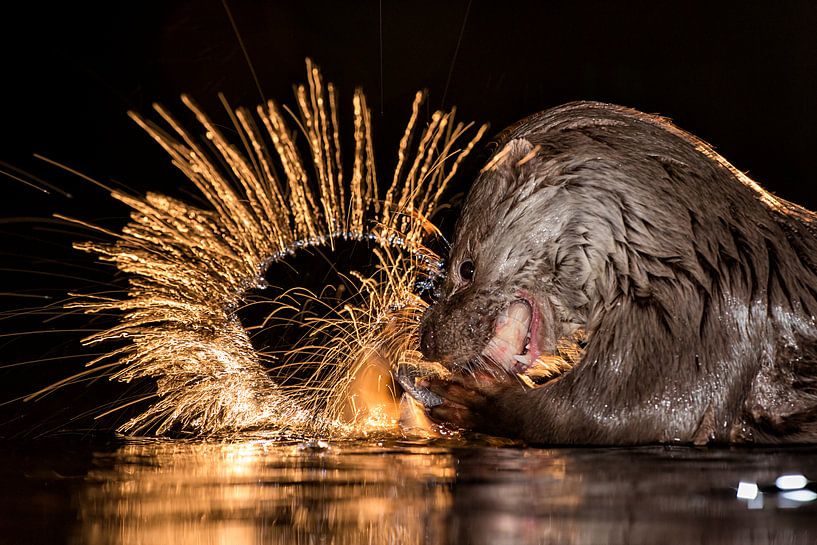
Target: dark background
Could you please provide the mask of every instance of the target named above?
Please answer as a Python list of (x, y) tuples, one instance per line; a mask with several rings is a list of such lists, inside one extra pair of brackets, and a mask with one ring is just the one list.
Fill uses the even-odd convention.
[[(170, 164), (166, 154), (125, 116), (127, 109), (150, 114), (151, 103), (157, 100), (185, 119), (178, 95), (186, 91), (218, 121), (228, 123), (216, 93), (223, 92), (233, 105), (255, 106), (262, 95), (292, 105), (291, 84), (305, 80), (303, 59), (311, 56), (322, 67), (327, 80), (335, 81), (347, 117), (354, 87), (366, 89), (374, 115), (375, 143), (381, 175), (391, 167), (414, 91), (428, 88), (430, 109), (457, 104), (461, 118), (491, 122), (493, 133), (526, 115), (578, 98), (618, 103), (669, 116), (682, 127), (709, 142), (738, 168), (747, 172), (771, 192), (817, 209), (817, 181), (813, 177), (815, 129), (817, 127), (817, 2), (227, 2), (257, 75), (257, 86), (222, 1), (65, 3), (4, 6), (0, 33), (0, 169), (41, 185), (34, 176), (71, 194), (70, 198), (54, 191), (48, 196), (1, 174), (2, 305), (9, 311), (0, 322), (0, 365), (77, 353), (79, 332), (17, 336), (18, 332), (86, 328), (88, 322), (64, 318), (44, 322), (51, 314), (64, 314), (58, 307), (66, 290), (100, 290), (122, 287), (112, 271), (70, 249), (70, 241), (94, 236), (93, 233), (48, 220), (55, 212), (118, 229), (128, 211), (108, 198), (106, 191), (33, 157), (35, 152), (65, 164), (107, 184), (122, 184), (138, 194), (153, 189), (182, 195), (190, 188)], [(84, 403), (92, 405), (105, 395), (79, 388), (38, 409), (17, 403), (2, 406), (4, 420), (10, 428), (47, 430), (37, 423), (43, 410), (58, 424)], [(0, 370), (3, 398), (8, 399), (79, 370), (82, 358), (17, 365)], [(25, 314), (20, 310), (51, 303), (58, 310)], [(452, 197), (468, 188), (467, 174), (450, 193)], [(451, 232), (453, 218), (442, 218), (444, 231)]]

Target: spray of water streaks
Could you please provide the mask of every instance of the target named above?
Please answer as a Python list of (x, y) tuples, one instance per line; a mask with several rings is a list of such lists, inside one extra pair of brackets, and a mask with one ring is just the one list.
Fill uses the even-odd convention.
[[(412, 292), (416, 283), (437, 265), (437, 257), (422, 244), (434, 227), (428, 220), (461, 162), (486, 130), (455, 121), (454, 112), (435, 112), (423, 127), (419, 116), (423, 93), (415, 95), (411, 116), (398, 149), (397, 164), (384, 196), (379, 196), (373, 149), (371, 116), (363, 92), (357, 91), (353, 97), (354, 153), (350, 173), (343, 170), (336, 90), (325, 83), (318, 69), (307, 60), (308, 84), (296, 87), (297, 113), (285, 114), (273, 100), (254, 109), (228, 109), (238, 137), (229, 138), (189, 97), (181, 97), (205, 131), (199, 140), (162, 107), (156, 106), (161, 124), (131, 113), (132, 118), (157, 141), (205, 199), (208, 206), (196, 206), (158, 193), (136, 198), (114, 190), (111, 195), (132, 208), (129, 224), (110, 243), (86, 242), (75, 246), (115, 265), (127, 278), (130, 287), (125, 297), (83, 295), (71, 305), (87, 313), (118, 313), (118, 324), (85, 340), (89, 345), (119, 340), (109, 352), (91, 363), (88, 373), (104, 373), (119, 381), (153, 378), (158, 386), (146, 410), (122, 426), (121, 432), (161, 434), (180, 431), (209, 435), (252, 429), (266, 429), (337, 433), (383, 424), (386, 419), (374, 406), (358, 407), (354, 392), (360, 371), (371, 366), (388, 367), (418, 357), (413, 350), (418, 315), (425, 304)], [(254, 347), (237, 313), (247, 302), (247, 291), (266, 287), (266, 268), (310, 247), (332, 250), (339, 241), (366, 241), (376, 272), (367, 276), (351, 270), (344, 273), (357, 290), (355, 302), (327, 306), (325, 312), (303, 319), (306, 335), (282, 357), (273, 357)], [(321, 297), (297, 285), (269, 293), (274, 305), (263, 325), (276, 319), (279, 311), (309, 302), (320, 305)], [(294, 387), (271, 379), (270, 365), (296, 370), (305, 367), (324, 370)], [(296, 137), (305, 136), (306, 145), (296, 145)]]

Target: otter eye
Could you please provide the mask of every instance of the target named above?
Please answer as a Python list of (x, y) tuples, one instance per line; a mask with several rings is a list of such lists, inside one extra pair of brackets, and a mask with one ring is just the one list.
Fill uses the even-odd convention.
[(461, 278), (467, 282), (472, 282), (475, 271), (475, 267), (473, 261), (467, 260), (462, 262), (459, 268), (459, 274)]

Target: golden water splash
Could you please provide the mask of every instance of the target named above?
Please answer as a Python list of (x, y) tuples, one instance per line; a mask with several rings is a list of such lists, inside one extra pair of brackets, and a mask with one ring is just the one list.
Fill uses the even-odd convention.
[[(127, 297), (84, 296), (70, 305), (87, 313), (119, 312), (119, 324), (85, 339), (86, 345), (126, 338), (122, 345), (90, 363), (88, 373), (98, 371), (124, 383), (152, 377), (158, 386), (149, 407), (119, 429), (130, 434), (185, 432), (206, 435), (256, 429), (333, 434), (394, 425), (394, 410), (381, 401), (362, 399), (360, 378), (372, 369), (388, 398), (388, 370), (400, 362), (415, 360), (417, 318), (425, 304), (414, 292), (415, 284), (436, 266), (437, 258), (422, 242), (435, 228), (428, 220), (461, 162), (487, 130), (455, 121), (455, 111), (434, 113), (425, 127), (420, 127), (419, 112), (424, 93), (415, 95), (410, 119), (399, 146), (397, 165), (384, 198), (380, 200), (373, 151), (371, 114), (360, 89), (353, 94), (354, 152), (351, 174), (346, 177), (342, 163), (336, 91), (331, 83), (325, 84), (317, 67), (307, 60), (308, 84), (296, 87), (298, 130), (306, 137), (308, 152), (304, 157), (295, 142), (296, 135), (273, 100), (256, 108), (254, 115), (247, 109), (228, 110), (242, 146), (234, 145), (189, 97), (181, 98), (205, 130), (206, 148), (163, 107), (155, 106), (166, 128), (131, 112), (130, 116), (168, 152), (174, 164), (193, 183), (209, 205), (204, 209), (158, 193), (136, 198), (114, 190), (112, 196), (132, 208), (130, 221), (112, 243), (86, 242), (75, 246), (115, 265), (129, 280)], [(280, 361), (271, 362), (266, 354), (255, 349), (236, 312), (246, 304), (248, 290), (264, 287), (267, 267), (307, 248), (332, 247), (341, 239), (369, 241), (377, 268), (370, 278), (348, 270), (363, 296), (363, 304), (346, 304), (303, 322), (309, 334)], [(267, 371), (270, 364), (324, 369), (319, 378), (291, 388), (274, 383)], [(321, 299), (304, 289), (294, 287), (273, 299), (280, 309)], [(276, 309), (267, 320), (276, 320)]]

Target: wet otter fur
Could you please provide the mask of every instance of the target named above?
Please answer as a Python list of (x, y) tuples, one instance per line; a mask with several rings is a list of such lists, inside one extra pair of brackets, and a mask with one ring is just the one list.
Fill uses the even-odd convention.
[[(432, 419), (461, 427), (548, 444), (731, 443), (815, 442), (817, 432), (817, 215), (769, 194), (698, 139), (661, 118), (611, 104), (577, 102), (535, 114), (500, 134), (496, 153), (475, 182), (467, 198), (452, 243), (444, 284), (421, 321), (421, 350), (426, 358), (441, 362), (452, 370), (452, 377), (428, 379), (427, 386), (445, 402), (428, 410)], [(553, 370), (555, 377), (533, 388), (517, 378), (536, 361), (554, 354), (558, 343), (574, 336), (583, 330), (582, 355), (574, 365)], [(522, 324), (507, 334), (508, 317), (518, 316)]]

